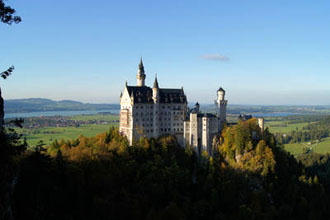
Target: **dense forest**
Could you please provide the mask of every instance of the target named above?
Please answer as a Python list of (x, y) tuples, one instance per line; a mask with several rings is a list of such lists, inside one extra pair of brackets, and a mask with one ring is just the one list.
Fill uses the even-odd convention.
[(5, 152), (0, 155), (11, 155), (7, 160), (7, 169), (2, 169), (2, 175), (6, 174), (7, 186), (12, 188), (12, 194), (1, 200), (10, 203), (11, 211), (15, 219), (202, 219), (328, 219), (330, 215), (329, 206), (330, 191), (329, 184), (329, 156), (308, 154), (298, 162), (295, 158), (278, 146), (273, 135), (266, 130), (262, 133), (254, 118), (224, 129), (216, 141), (213, 155), (208, 155), (205, 151), (200, 157), (190, 147), (182, 148), (173, 136), (166, 136), (155, 139), (141, 139), (130, 147), (126, 138), (120, 135), (117, 129), (111, 128), (108, 132), (89, 138), (82, 136), (70, 141), (55, 141), (49, 146), (38, 145), (31, 151), (24, 151), (24, 141), (20, 142), (12, 132), (3, 133), (2, 137), (8, 140), (6, 149), (17, 149), (11, 153)]

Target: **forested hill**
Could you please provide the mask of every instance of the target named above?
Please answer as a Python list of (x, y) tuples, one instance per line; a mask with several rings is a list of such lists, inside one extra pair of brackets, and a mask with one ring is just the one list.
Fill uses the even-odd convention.
[(5, 100), (5, 113), (22, 113), (42, 111), (72, 111), (95, 110), (102, 110), (115, 109), (119, 109), (119, 104), (92, 104), (69, 100), (54, 101), (54, 100), (39, 98), (31, 98), (29, 99), (19, 99)]
[[(120, 110), (120, 104), (94, 104), (78, 102), (79, 101), (67, 100), (56, 101), (42, 98), (30, 98), (28, 99), (17, 99), (5, 100), (5, 113), (26, 113), (30, 112), (51, 111), (73, 111), (96, 110), (106, 110), (115, 109)], [(330, 114), (330, 106), (270, 106), (248, 105), (228, 105), (227, 113), (232, 114), (257, 114), (272, 113), (313, 114)], [(206, 112), (215, 112), (215, 106), (210, 104), (208, 105), (206, 104), (201, 106), (202, 110)], [(190, 104), (189, 107), (193, 107)]]

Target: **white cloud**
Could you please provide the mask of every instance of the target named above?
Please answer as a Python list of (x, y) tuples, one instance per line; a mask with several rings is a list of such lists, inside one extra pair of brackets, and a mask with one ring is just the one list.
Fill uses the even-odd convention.
[(219, 54), (206, 54), (201, 57), (206, 60), (218, 61), (225, 62), (230, 60), (229, 57)]

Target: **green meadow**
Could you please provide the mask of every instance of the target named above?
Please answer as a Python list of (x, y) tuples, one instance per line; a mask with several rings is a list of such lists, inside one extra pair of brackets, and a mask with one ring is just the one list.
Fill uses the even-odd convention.
[(269, 127), (270, 132), (274, 133), (279, 132), (283, 133), (298, 129), (299, 130), (303, 128), (305, 126), (309, 124), (307, 122), (299, 123), (289, 123), (289, 121), (266, 121), (265, 126), (268, 127)]
[[(68, 117), (66, 119), (89, 123), (83, 124), (78, 127), (69, 126), (67, 127), (47, 127), (28, 129), (29, 128), (17, 129), (18, 133), (23, 134), (26, 139), (29, 146), (36, 146), (41, 141), (47, 145), (51, 144), (55, 140), (67, 140), (74, 139), (82, 135), (87, 137), (91, 137), (109, 130), (109, 128), (113, 126), (118, 127), (119, 115), (98, 114), (94, 115), (80, 115)], [(273, 133), (287, 133), (293, 130), (301, 130), (304, 126), (308, 125), (308, 122), (303, 122), (295, 123), (289, 119), (285, 119), (282, 117), (269, 117), (265, 119), (265, 126)], [(315, 145), (308, 142), (302, 143), (285, 144), (284, 148), (295, 156), (299, 155), (308, 149), (318, 153), (330, 153), (330, 138), (325, 138)], [(234, 116), (228, 120), (234, 122), (235, 118)], [(105, 123), (98, 123), (96, 122), (107, 122)]]
[[(112, 126), (118, 127), (118, 122), (115, 121), (120, 118), (116, 115), (108, 115), (99, 114), (95, 115), (80, 115), (76, 116), (68, 117), (68, 119), (73, 120), (89, 122), (89, 124), (83, 124), (78, 127), (71, 126), (65, 127), (53, 127), (31, 128), (33, 129), (26, 128), (20, 129), (16, 129), (19, 134), (23, 134), (23, 136), (26, 140), (29, 146), (36, 146), (41, 141), (47, 145), (51, 144), (55, 140), (67, 140), (74, 139), (82, 135), (87, 137), (91, 137), (104, 132), (108, 131)], [(106, 124), (100, 124), (92, 123), (96, 121), (103, 121), (108, 123)]]
[(325, 138), (320, 141), (322, 142), (317, 143), (305, 142), (301, 143), (285, 144), (284, 146), (285, 150), (289, 151), (289, 152), (295, 156), (296, 156), (305, 152), (306, 148), (308, 150), (314, 151), (312, 152), (323, 154), (330, 153), (330, 138)]
[(79, 115), (68, 117), (68, 118), (72, 120), (85, 121), (100, 120), (104, 121), (111, 122), (114, 120), (119, 120), (119, 116), (118, 115), (102, 114), (97, 114), (93, 115)]
[[(330, 153), (330, 138), (324, 138), (318, 143), (305, 142), (299, 143), (295, 143), (285, 144), (284, 147), (285, 151), (286, 150), (295, 156), (297, 156), (305, 152), (308, 150), (318, 153), (323, 154)], [(304, 122), (296, 123), (289, 119), (285, 119), (280, 117), (273, 117), (271, 118), (265, 118), (265, 126), (269, 128), (270, 132), (275, 133), (284, 133), (282, 134), (288, 133), (293, 130), (302, 130), (304, 126), (306, 126), (310, 123), (314, 123), (312, 122)]]

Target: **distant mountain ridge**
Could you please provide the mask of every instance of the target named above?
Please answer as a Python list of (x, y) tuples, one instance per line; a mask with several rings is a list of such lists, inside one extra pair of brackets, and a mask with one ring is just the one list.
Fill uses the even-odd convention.
[(96, 104), (84, 103), (76, 101), (70, 100), (66, 100), (56, 101), (48, 99), (40, 98), (29, 98), (27, 99), (17, 99), (5, 100), (4, 103), (5, 109), (5, 113), (26, 113), (30, 112), (53, 111), (73, 111), (96, 110), (104, 110), (119, 109), (121, 105), (117, 104)]
[[(97, 104), (83, 103), (78, 101), (68, 100), (55, 101), (50, 99), (40, 98), (29, 98), (27, 99), (15, 99), (5, 100), (4, 104), (5, 106), (5, 113), (23, 113), (49, 111), (85, 111), (92, 110), (90, 111), (105, 110), (120, 110), (120, 104)], [(241, 105), (229, 104), (228, 106), (227, 113), (232, 114), (250, 114), (267, 113), (282, 112), (286, 113), (307, 114), (330, 114), (330, 106), (323, 105), (315, 106), (302, 106), (268, 105)], [(202, 104), (201, 107), (202, 111), (209, 112), (215, 112), (215, 106), (211, 104)], [(193, 107), (191, 104), (189, 107)]]

